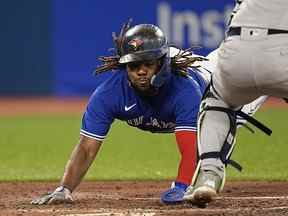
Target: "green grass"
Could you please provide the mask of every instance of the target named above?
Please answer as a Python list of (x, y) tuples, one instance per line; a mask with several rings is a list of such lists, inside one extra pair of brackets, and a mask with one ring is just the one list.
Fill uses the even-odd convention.
[(254, 135), (244, 128), (239, 129), (239, 134), (237, 138), (236, 147), (232, 158), (241, 163), (243, 169), (241, 173), (237, 172), (234, 168), (228, 168), (227, 174), (230, 179), (253, 180), (288, 180), (288, 171), (287, 173), (288, 163), (287, 157), (288, 151), (288, 136), (286, 118), (287, 120), (287, 110), (283, 109), (270, 109), (257, 113), (257, 119), (273, 130), (272, 135), (268, 136), (256, 128)]
[[(74, 146), (78, 141), (81, 115), (62, 116), (57, 114), (47, 116), (11, 117), (0, 117), (0, 127), (1, 131), (0, 142), (0, 181), (17, 180), (59, 180), (63, 173), (65, 165)], [(173, 134), (153, 134), (129, 127), (123, 122), (116, 121), (113, 126), (99, 153), (97, 158), (87, 174), (86, 179), (108, 180), (142, 179), (173, 179), (177, 172), (179, 157)], [(273, 129), (273, 133), (270, 138), (255, 128), (256, 133), (252, 134), (245, 129), (240, 129), (236, 148), (232, 157), (243, 165), (244, 170), (240, 173), (228, 167), (228, 175), (229, 179), (265, 180), (288, 180), (288, 173), (286, 169), (288, 165), (287, 155), (288, 151), (288, 134), (285, 120), (286, 110), (273, 109), (257, 113), (257, 118)]]

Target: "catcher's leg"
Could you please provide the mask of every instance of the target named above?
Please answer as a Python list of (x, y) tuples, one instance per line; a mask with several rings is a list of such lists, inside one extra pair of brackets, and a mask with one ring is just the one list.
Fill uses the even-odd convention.
[(203, 206), (214, 199), (219, 191), (220, 192), (224, 184), (225, 178), (225, 167), (229, 162), (237, 167), (237, 163), (233, 164), (229, 158), (233, 150), (236, 130), (236, 115), (234, 111), (229, 109), (227, 105), (221, 100), (217, 98), (215, 93), (208, 91), (200, 106), (200, 113), (198, 119), (198, 150), (200, 161), (199, 159), (198, 168), (193, 179), (192, 186), (185, 194), (184, 199), (189, 200), (193, 203), (199, 206)]

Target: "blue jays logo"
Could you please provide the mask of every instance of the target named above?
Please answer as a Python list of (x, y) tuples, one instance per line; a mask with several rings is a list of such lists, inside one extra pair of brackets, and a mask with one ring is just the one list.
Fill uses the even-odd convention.
[(143, 41), (139, 39), (134, 39), (128, 42), (128, 43), (133, 50), (135, 51), (139, 50), (139, 49), (144, 42), (145, 41)]

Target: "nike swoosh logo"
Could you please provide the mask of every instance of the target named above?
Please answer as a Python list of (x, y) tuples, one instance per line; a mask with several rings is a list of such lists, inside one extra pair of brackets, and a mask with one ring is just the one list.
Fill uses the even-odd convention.
[(124, 108), (126, 110), (124, 111), (129, 111), (131, 109), (135, 106), (136, 106), (136, 103), (132, 105), (127, 107), (126, 104)]

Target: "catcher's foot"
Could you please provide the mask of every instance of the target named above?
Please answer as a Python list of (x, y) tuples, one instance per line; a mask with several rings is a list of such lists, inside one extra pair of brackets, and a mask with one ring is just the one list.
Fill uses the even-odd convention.
[(204, 207), (209, 203), (215, 199), (219, 191), (221, 186), (222, 180), (217, 174), (212, 171), (200, 171), (199, 175), (197, 178), (195, 185), (187, 190), (184, 196), (184, 199), (190, 201), (195, 205), (200, 207)]

